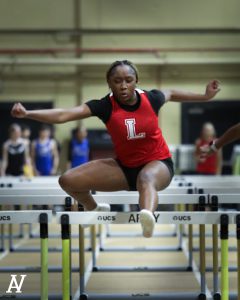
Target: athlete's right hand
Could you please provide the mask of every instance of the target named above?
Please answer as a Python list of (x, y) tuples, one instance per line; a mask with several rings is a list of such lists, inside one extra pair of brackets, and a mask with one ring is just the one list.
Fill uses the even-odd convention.
[(22, 118), (26, 117), (27, 113), (27, 111), (24, 106), (20, 103), (15, 103), (13, 107), (12, 106), (11, 114), (13, 117), (18, 118)]

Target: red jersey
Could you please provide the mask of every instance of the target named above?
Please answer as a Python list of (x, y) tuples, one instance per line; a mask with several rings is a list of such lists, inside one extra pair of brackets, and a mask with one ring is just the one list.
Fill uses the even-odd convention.
[[(211, 156), (207, 157), (205, 161), (197, 163), (197, 172), (199, 173), (206, 174), (210, 174), (215, 175), (217, 172), (217, 153), (213, 153)], [(209, 145), (209, 143), (203, 140), (200, 140), (198, 144), (198, 148), (203, 147), (201, 146)]]
[(154, 110), (147, 95), (147, 93), (141, 90), (137, 90), (140, 97), (140, 103), (138, 108), (134, 111), (127, 111), (121, 107), (120, 103), (115, 100), (112, 94), (109, 97), (109, 101), (111, 101), (112, 109), (111, 115), (109, 119), (105, 124), (112, 139), (117, 157), (124, 166), (131, 167), (136, 167), (147, 163), (154, 160), (162, 160), (171, 157), (169, 149), (163, 137), (162, 132), (158, 125), (158, 116)]

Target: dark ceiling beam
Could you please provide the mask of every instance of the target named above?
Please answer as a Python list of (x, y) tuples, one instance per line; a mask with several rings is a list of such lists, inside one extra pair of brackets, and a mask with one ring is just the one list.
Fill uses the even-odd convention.
[(135, 28), (137, 29), (132, 28), (128, 28), (124, 29), (125, 28), (107, 29), (91, 29), (87, 28), (77, 29), (68, 29), (64, 28), (54, 29), (49, 29), (44, 29), (0, 29), (0, 35), (56, 35), (61, 34), (73, 36), (83, 35), (114, 34), (200, 34), (205, 35), (212, 34), (210, 35), (216, 34), (220, 35), (225, 34), (240, 34), (240, 28), (146, 28)]
[[(71, 47), (66, 48), (62, 48), (57, 48), (0, 48), (0, 55), (45, 55), (70, 54), (78, 54), (89, 53), (93, 54), (120, 53), (134, 53), (132, 54), (140, 53), (142, 54), (149, 53), (158, 55), (162, 53), (171, 52), (190, 52), (194, 53), (199, 52), (240, 52), (240, 47), (200, 47), (202, 48), (196, 47), (174, 47), (168, 48), (170, 47), (160, 48), (69, 48)], [(79, 55), (76, 56), (79, 57)]]

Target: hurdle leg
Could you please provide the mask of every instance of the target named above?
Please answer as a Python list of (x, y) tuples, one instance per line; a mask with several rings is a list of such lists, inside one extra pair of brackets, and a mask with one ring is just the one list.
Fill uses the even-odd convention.
[[(32, 224), (28, 224), (28, 237), (31, 238), (33, 237), (32, 230)], [(32, 209), (32, 211), (34, 206), (32, 205), (33, 206), (29, 206), (28, 209)]]
[(69, 219), (68, 215), (62, 215), (61, 219), (62, 239), (62, 292), (63, 300), (70, 300), (71, 295), (70, 280), (70, 230)]
[(237, 299), (240, 300), (240, 215), (237, 215), (236, 220), (236, 229), (237, 245), (237, 271), (238, 269), (237, 274), (237, 278), (238, 294)]
[(228, 228), (229, 220), (228, 215), (221, 215), (221, 230), (220, 234), (221, 240), (221, 300), (229, 300), (229, 275), (228, 256)]
[(81, 299), (81, 296), (84, 294), (85, 290), (85, 246), (84, 227), (80, 225), (79, 228), (79, 254), (80, 272), (80, 298), (78, 299)]
[(99, 230), (99, 245), (100, 251), (103, 251), (103, 228), (102, 224), (99, 224), (99, 228), (98, 226)]
[(189, 254), (188, 261), (188, 270), (191, 271), (192, 269), (193, 253), (193, 228), (192, 224), (189, 224), (188, 227), (188, 250)]
[(24, 235), (24, 229), (23, 224), (20, 224), (19, 231), (19, 236), (21, 239)]
[[(183, 224), (179, 224), (178, 227), (178, 240), (179, 244), (178, 245), (178, 249), (179, 251), (182, 250), (182, 246), (183, 238), (184, 227)], [(183, 205), (179, 204), (178, 207), (178, 211), (184, 211), (184, 209)]]
[[(19, 232), (17, 236), (19, 238), (23, 238), (24, 234), (24, 229), (23, 224), (19, 224)], [(21, 210), (21, 205), (14, 205), (14, 210), (19, 211)]]
[(13, 244), (13, 228), (12, 224), (9, 224), (8, 229), (9, 234), (8, 238), (9, 242), (9, 250), (10, 252), (14, 251)]
[(213, 224), (212, 227), (212, 239), (213, 257), (213, 296), (214, 300), (216, 300), (220, 299), (219, 289), (219, 285), (218, 274), (219, 270), (218, 253), (218, 226), (217, 224)]
[(28, 234), (29, 238), (32, 238), (32, 224), (29, 224), (28, 229)]
[(48, 300), (48, 218), (47, 214), (41, 214), (40, 217), (40, 229), (41, 249), (41, 300)]
[(204, 224), (200, 224), (199, 227), (200, 237), (199, 241), (200, 255), (200, 266), (201, 284), (201, 292), (199, 296), (199, 299), (206, 299), (206, 268), (205, 251), (205, 247), (206, 249), (205, 242), (205, 226)]
[(91, 226), (91, 243), (92, 257), (93, 271), (96, 271), (97, 270), (96, 261), (96, 225), (92, 225), (94, 226)]
[(106, 235), (107, 237), (111, 237), (111, 232), (109, 224), (107, 224), (105, 225), (106, 229)]
[[(194, 225), (190, 224), (188, 226), (188, 270), (191, 271), (192, 271), (193, 254), (193, 226)], [(193, 210), (193, 206), (191, 205), (189, 205), (188, 208), (189, 211), (192, 211)]]
[[(218, 251), (218, 226), (217, 224), (213, 224), (212, 227), (212, 247), (213, 251), (212, 255), (213, 259), (213, 299), (216, 300), (220, 300), (221, 298), (221, 296), (219, 292), (219, 270)], [(218, 203), (218, 199), (216, 196), (212, 196), (211, 199), (211, 211), (218, 211), (218, 207), (219, 207)]]
[(1, 235), (0, 242), (0, 252), (2, 252), (6, 249), (4, 249), (4, 243), (5, 245), (4, 240), (4, 224), (1, 224), (0, 231)]

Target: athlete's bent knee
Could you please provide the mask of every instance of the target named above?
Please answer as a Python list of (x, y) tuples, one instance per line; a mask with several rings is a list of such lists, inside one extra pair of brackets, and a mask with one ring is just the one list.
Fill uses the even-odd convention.
[(150, 186), (154, 187), (154, 180), (153, 175), (148, 173), (149, 172), (140, 172), (138, 177), (137, 180), (137, 188), (138, 190), (142, 188), (144, 188), (148, 186)]
[(60, 185), (63, 190), (66, 190), (69, 185), (69, 176), (66, 174), (64, 174), (60, 176), (58, 180), (59, 185)]

